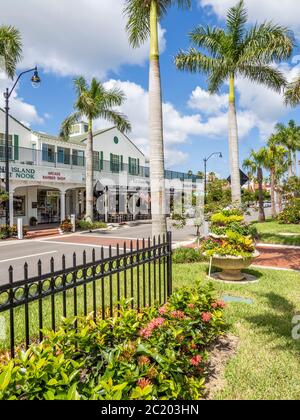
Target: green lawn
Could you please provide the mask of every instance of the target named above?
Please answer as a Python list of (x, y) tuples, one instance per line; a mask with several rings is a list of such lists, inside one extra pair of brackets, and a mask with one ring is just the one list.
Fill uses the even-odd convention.
[(280, 224), (274, 220), (270, 220), (263, 223), (256, 223), (253, 225), (257, 228), (259, 235), (259, 240), (264, 243), (277, 244), (300, 246), (300, 225), (292, 225)]
[[(300, 341), (293, 341), (291, 334), (293, 317), (300, 312), (300, 277), (299, 273), (264, 270), (254, 270), (255, 274), (261, 276), (259, 283), (241, 286), (214, 282), (215, 288), (220, 296), (225, 295), (239, 296), (251, 299), (255, 302), (251, 305), (236, 303), (229, 303), (226, 312), (226, 318), (230, 325), (231, 332), (239, 338), (239, 345), (237, 354), (228, 364), (225, 372), (226, 386), (215, 395), (213, 399), (300, 399)], [(176, 285), (188, 285), (197, 280), (205, 280), (206, 266), (202, 264), (176, 266), (174, 271)]]

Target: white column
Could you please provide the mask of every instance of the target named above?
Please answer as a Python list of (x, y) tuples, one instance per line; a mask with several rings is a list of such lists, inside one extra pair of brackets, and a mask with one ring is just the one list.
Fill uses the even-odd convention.
[(13, 206), (14, 200), (14, 190), (11, 190), (9, 194), (9, 206), (10, 222), (10, 226), (12, 227), (14, 223), (14, 210)]
[(61, 191), (60, 194), (61, 211), (61, 221), (63, 222), (65, 220), (66, 216), (66, 193), (65, 191)]

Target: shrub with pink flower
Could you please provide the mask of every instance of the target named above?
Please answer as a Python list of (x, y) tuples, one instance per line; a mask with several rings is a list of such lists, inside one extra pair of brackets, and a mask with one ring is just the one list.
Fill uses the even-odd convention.
[(171, 313), (171, 317), (177, 319), (184, 319), (185, 317), (185, 315), (183, 311), (177, 310), (178, 311), (174, 311)]
[(146, 327), (141, 330), (140, 329), (139, 335), (142, 337), (147, 339), (150, 338), (154, 330), (162, 326), (166, 321), (164, 318), (160, 317), (153, 319)]
[(195, 309), (195, 304), (190, 303), (189, 305), (188, 303), (188, 308), (191, 309)]
[(211, 305), (213, 309), (224, 309), (226, 306), (225, 302), (220, 300), (218, 301), (217, 301), (213, 303), (211, 304), (213, 305)]
[(141, 389), (145, 389), (147, 386), (151, 386), (152, 384), (152, 383), (149, 379), (143, 378), (141, 379), (139, 379), (137, 383), (137, 386), (141, 388)]
[(192, 357), (190, 360), (191, 365), (195, 366), (199, 366), (199, 365), (202, 361), (202, 357), (199, 355), (195, 355), (197, 356)]
[(201, 319), (202, 317), (202, 321), (206, 323), (210, 322), (212, 319), (212, 314), (207, 312), (205, 313), (203, 313)]
[(138, 359), (138, 364), (141, 366), (147, 366), (150, 364), (150, 360), (149, 357), (145, 356), (140, 356)]
[(160, 308), (159, 309), (159, 314), (162, 315), (166, 315), (168, 311), (168, 309), (166, 305), (165, 305)]

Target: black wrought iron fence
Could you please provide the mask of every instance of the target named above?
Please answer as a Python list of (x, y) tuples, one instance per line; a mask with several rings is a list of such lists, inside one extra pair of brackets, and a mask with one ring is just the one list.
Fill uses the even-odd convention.
[(119, 316), (120, 302), (125, 299), (130, 301), (131, 308), (138, 310), (156, 303), (164, 304), (172, 291), (172, 243), (171, 232), (162, 238), (125, 242), (123, 246), (101, 248), (99, 259), (94, 248), (91, 253), (89, 262), (87, 252), (83, 251), (83, 263), (78, 266), (76, 253), (73, 254), (73, 263), (71, 267), (66, 267), (66, 256), (62, 256), (61, 270), (56, 271), (54, 258), (50, 260), (51, 271), (43, 273), (42, 261), (38, 261), (36, 277), (28, 278), (28, 264), (24, 264), (24, 280), (14, 282), (14, 269), (10, 266), (9, 273), (9, 283), (4, 285), (0, 286), (0, 319), (2, 316), (2, 330), (4, 325), (6, 339), (2, 337), (0, 341), (0, 351), (10, 350), (11, 356), (14, 357), (16, 346), (23, 346), (27, 349), (32, 342), (39, 342), (43, 340), (43, 330), (48, 329), (56, 330), (63, 318), (74, 316), (86, 315), (93, 313), (95, 319), (100, 316), (104, 319), (109, 316)]

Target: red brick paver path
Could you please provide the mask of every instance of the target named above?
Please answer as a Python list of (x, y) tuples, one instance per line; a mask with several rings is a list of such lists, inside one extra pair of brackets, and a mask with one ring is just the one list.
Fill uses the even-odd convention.
[[(280, 247), (272, 247), (265, 246), (261, 247), (257, 247), (258, 251), (260, 252), (260, 256), (255, 260), (253, 264), (258, 266), (267, 267), (273, 267), (287, 269), (300, 270), (300, 247), (296, 248)], [(197, 247), (196, 244), (191, 244), (186, 247), (193, 248)]]
[(254, 264), (256, 265), (273, 267), (300, 270), (300, 248), (296, 249), (297, 248), (290, 248), (258, 247), (258, 251), (262, 254), (255, 260)]

